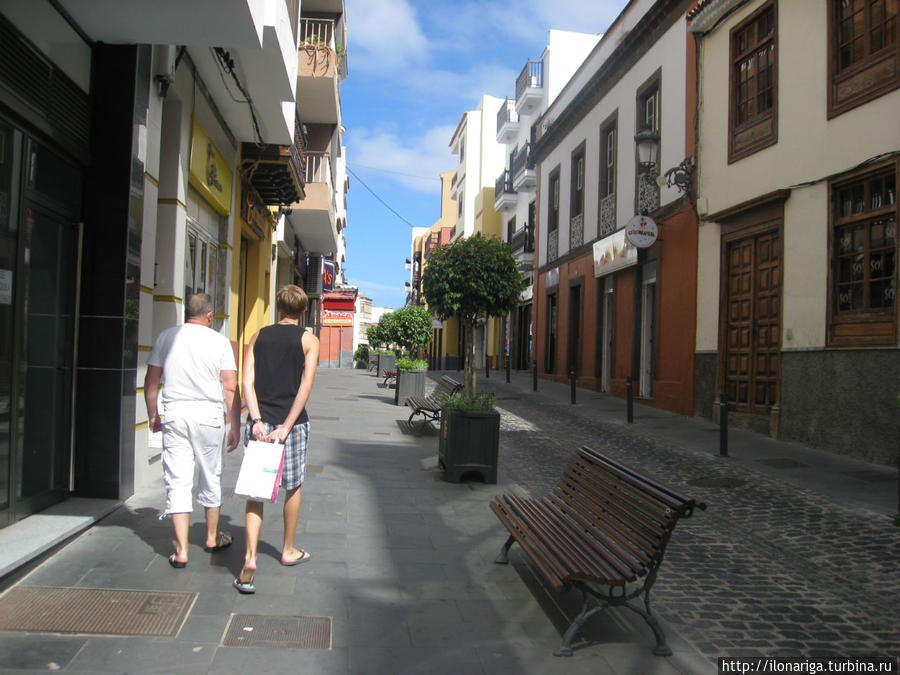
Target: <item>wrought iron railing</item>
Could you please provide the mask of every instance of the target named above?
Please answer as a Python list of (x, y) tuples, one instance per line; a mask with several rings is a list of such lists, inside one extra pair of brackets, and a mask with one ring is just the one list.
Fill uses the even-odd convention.
[(528, 225), (516, 231), (510, 241), (511, 249), (515, 252), (521, 251), (529, 253), (534, 251), (534, 237), (533, 226)]
[(506, 98), (498, 110), (496, 132), (499, 133), (502, 127), (507, 123), (518, 123), (519, 119), (518, 114), (515, 109), (515, 100)]
[(535, 61), (529, 60), (517, 78), (516, 87), (516, 95), (517, 99), (521, 97), (527, 88), (542, 88), (542, 61)]
[(660, 202), (660, 189), (657, 180), (658, 173), (654, 170), (650, 170), (639, 174), (638, 179), (638, 213), (643, 214), (648, 214), (659, 208)]
[(569, 240), (569, 249), (573, 250), (582, 246), (584, 238), (583, 214), (578, 214), (570, 219)]
[(512, 177), (509, 170), (504, 169), (504, 170), (498, 177), (495, 182), (495, 201), (501, 195), (505, 193), (508, 194), (515, 194), (512, 183)]
[(599, 211), (598, 236), (602, 238), (612, 234), (616, 229), (616, 194), (613, 193), (600, 200)]
[(555, 230), (548, 233), (547, 260), (549, 262), (558, 258), (558, 236), (559, 230)]
[(534, 163), (531, 151), (531, 145), (528, 141), (525, 145), (517, 149), (512, 158), (510, 172), (515, 179), (523, 170), (534, 170)]

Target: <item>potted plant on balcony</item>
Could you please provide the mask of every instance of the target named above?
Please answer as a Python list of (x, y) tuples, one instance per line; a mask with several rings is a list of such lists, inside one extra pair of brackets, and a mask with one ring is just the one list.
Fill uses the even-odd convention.
[[(447, 480), (459, 480), (466, 471), (479, 471), (487, 482), (496, 481), (497, 450), (499, 443), (499, 413), (493, 409), (493, 396), (477, 398), (475, 366), (475, 324), (479, 317), (504, 315), (516, 308), (525, 285), (509, 245), (494, 238), (476, 235), (433, 250), (423, 274), (423, 289), (430, 308), (442, 318), (458, 317), (465, 333), (464, 378), (464, 396), (443, 409), (439, 457)], [(476, 449), (470, 445), (484, 441), (494, 447)], [(485, 465), (482, 460), (493, 461), (493, 469)]]

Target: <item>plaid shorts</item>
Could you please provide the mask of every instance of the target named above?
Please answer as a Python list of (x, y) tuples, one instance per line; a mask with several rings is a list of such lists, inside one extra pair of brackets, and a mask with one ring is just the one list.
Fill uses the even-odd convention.
[[(285, 439), (285, 452), (281, 486), (287, 490), (292, 490), (302, 485), (305, 479), (306, 459), (309, 431), (309, 421), (295, 424)], [(246, 427), (246, 433), (245, 446), (252, 438), (252, 424), (248, 423)], [(263, 421), (266, 435), (277, 427)]]

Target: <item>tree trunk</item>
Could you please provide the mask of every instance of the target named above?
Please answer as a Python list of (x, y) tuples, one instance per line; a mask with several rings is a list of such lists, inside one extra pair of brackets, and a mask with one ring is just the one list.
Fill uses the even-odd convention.
[(475, 343), (475, 319), (466, 317), (463, 322), (465, 334), (464, 380), (464, 392), (473, 397), (476, 393)]

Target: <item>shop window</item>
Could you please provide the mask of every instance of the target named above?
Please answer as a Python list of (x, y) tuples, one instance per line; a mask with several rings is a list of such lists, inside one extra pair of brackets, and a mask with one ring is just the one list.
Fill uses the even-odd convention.
[(898, 0), (829, 0), (829, 26), (831, 57), (829, 61), (830, 81), (828, 117), (833, 117), (869, 101), (900, 86), (900, 69), (898, 65)]
[(737, 161), (777, 142), (777, 18), (775, 2), (769, 2), (731, 32), (731, 75), (729, 132), (729, 162)]
[(845, 182), (832, 185), (832, 247), (830, 345), (835, 346), (853, 345), (896, 346), (896, 310), (897, 204), (896, 163), (879, 171)]

